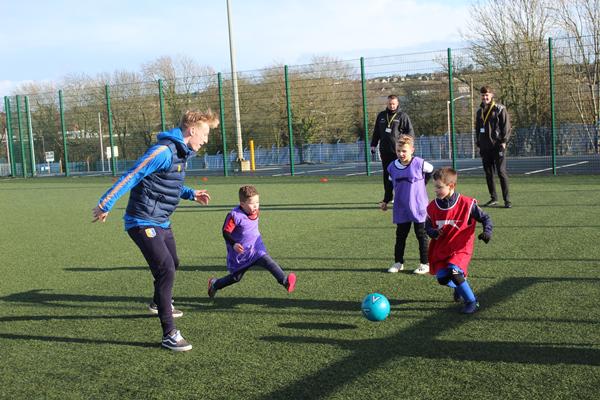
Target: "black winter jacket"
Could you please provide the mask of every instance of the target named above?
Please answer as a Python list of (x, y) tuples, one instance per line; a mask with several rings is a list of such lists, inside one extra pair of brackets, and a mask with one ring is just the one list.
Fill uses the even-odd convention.
[[(406, 134), (414, 136), (414, 131), (409, 116), (399, 109), (394, 113), (387, 109), (378, 114), (374, 124), (373, 135), (371, 143), (371, 147), (376, 147), (379, 142), (380, 153), (382, 158), (391, 157), (394, 159), (396, 158), (396, 140), (399, 135)], [(387, 127), (391, 128), (391, 132), (386, 132)]]
[[(483, 102), (477, 112), (476, 121), (477, 145), (481, 151), (486, 151), (500, 148), (501, 143), (508, 143), (511, 133), (511, 126), (508, 113), (504, 105), (497, 103), (493, 103), (492, 108), (488, 115), (489, 110), (485, 109)], [(487, 121), (484, 120), (487, 115)]]

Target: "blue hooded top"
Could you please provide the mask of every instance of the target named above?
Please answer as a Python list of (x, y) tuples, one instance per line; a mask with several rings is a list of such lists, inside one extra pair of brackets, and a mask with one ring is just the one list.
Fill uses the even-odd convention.
[(184, 186), (185, 170), (185, 164), (188, 159), (197, 154), (184, 143), (181, 128), (176, 128), (169, 131), (160, 133), (157, 137), (157, 144), (149, 148), (143, 156), (137, 160), (136, 164), (119, 179), (100, 199), (98, 205), (104, 212), (109, 212), (120, 197), (131, 189), (129, 201), (124, 218), (126, 230), (136, 226), (159, 226), (167, 229), (170, 225), (169, 217), (178, 205), (180, 198), (194, 200), (194, 189)]

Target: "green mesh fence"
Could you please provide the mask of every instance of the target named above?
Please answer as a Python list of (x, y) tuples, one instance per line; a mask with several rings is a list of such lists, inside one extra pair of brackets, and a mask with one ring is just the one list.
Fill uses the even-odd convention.
[(483, 48), (472, 48), (455, 50), (453, 62), (455, 75), (455, 86), (464, 97), (456, 106), (457, 120), (457, 151), (458, 165), (468, 167), (469, 163), (463, 160), (468, 157), (478, 157), (478, 149), (472, 145), (474, 133), (470, 122), (480, 106), (479, 87), (486, 85), (493, 86), (497, 101), (507, 107), (512, 127), (511, 137), (507, 150), (509, 171), (515, 171), (513, 167), (515, 157), (527, 158), (527, 165), (520, 172), (526, 173), (552, 167), (552, 148), (550, 138), (550, 97), (548, 49), (546, 43), (515, 43), (491, 54)]
[[(447, 56), (445, 51), (440, 51), (365, 59), (365, 66), (367, 73), (367, 93), (370, 137), (377, 114), (386, 108), (388, 95), (394, 94), (399, 96), (400, 108), (409, 115), (416, 136), (415, 147), (416, 154), (428, 160), (450, 160), (450, 137), (448, 133), (448, 117), (446, 100), (448, 96)], [(381, 164), (375, 171), (381, 171)]]
[(553, 44), (554, 74), (554, 96), (556, 128), (556, 146), (557, 164), (558, 172), (562, 173), (566, 170), (580, 170), (592, 172), (597, 172), (599, 166), (600, 90), (600, 56), (598, 46), (598, 38), (584, 37), (579, 40), (572, 38), (555, 40)]
[[(505, 43), (493, 49), (477, 47), (369, 58), (364, 59), (364, 77), (361, 71), (361, 60), (324, 60), (312, 64), (276, 67), (260, 70), (238, 72), (239, 125), (235, 113), (232, 74), (222, 74), (220, 93), (218, 74), (142, 82), (136, 74), (118, 73), (108, 87), (99, 82), (77, 83), (71, 80), (63, 89), (63, 127), (58, 93), (29, 93), (5, 98), (1, 122), (0, 175), (39, 176), (67, 174), (98, 174), (122, 174), (154, 142), (160, 130), (176, 127), (184, 110), (210, 108), (224, 116), (221, 125), (212, 131), (209, 142), (187, 166), (191, 174), (243, 173), (239, 159), (250, 160), (253, 144), (255, 173), (275, 175), (293, 174), (366, 174), (368, 160), (374, 174), (382, 172), (379, 160), (367, 151), (375, 118), (385, 108), (388, 94), (399, 95), (401, 109), (409, 115), (415, 129), (417, 154), (439, 166), (454, 165), (464, 173), (482, 174), (474, 129), (474, 117), (480, 105), (479, 87), (491, 84), (498, 100), (509, 110), (513, 130), (507, 153), (510, 174), (599, 173), (600, 56), (596, 37), (557, 39), (549, 42)], [(364, 121), (363, 85), (365, 90), (367, 125)], [(449, 83), (449, 63), (452, 67), (453, 80)], [(29, 114), (26, 109), (25, 95), (29, 104)]]
[[(106, 112), (103, 87), (98, 86), (92, 87), (67, 87), (63, 89), (63, 107), (69, 169), (72, 174), (89, 173), (97, 173), (101, 171), (111, 171), (106, 156), (106, 149), (109, 145)], [(61, 168), (65, 169), (65, 158), (62, 150), (60, 152)]]

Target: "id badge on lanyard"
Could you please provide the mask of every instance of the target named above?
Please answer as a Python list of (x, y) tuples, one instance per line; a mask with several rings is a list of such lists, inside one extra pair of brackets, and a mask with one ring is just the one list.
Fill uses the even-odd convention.
[(391, 126), (393, 122), (395, 117), (397, 114), (397, 112), (392, 115), (391, 119), (388, 119), (387, 129), (386, 127), (385, 132), (387, 133), (391, 133), (392, 131), (392, 130)]
[(489, 109), (487, 113), (483, 119), (483, 126), (484, 127), (480, 128), (480, 133), (484, 133), (485, 131), (485, 125), (486, 125), (491, 113), (494, 106), (495, 106), (495, 103), (496, 102), (492, 101), (489, 107)]

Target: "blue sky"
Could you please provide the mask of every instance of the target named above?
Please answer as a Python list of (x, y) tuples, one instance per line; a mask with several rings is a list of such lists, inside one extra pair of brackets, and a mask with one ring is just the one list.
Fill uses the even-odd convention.
[[(230, 71), (226, 0), (176, 0), (162, 1), (104, 0), (100, 1), (72, 0), (37, 1), (29, 0), (0, 0), (0, 96), (8, 95), (19, 83), (30, 81), (59, 81), (67, 75), (84, 73), (93, 76), (99, 73), (120, 70), (139, 71), (141, 65), (162, 56), (185, 55), (218, 71)], [(459, 30), (466, 25), (472, 0), (231, 0), (237, 70), (249, 70), (263, 68), (277, 62), (291, 65), (308, 63), (313, 55), (326, 55), (345, 59), (443, 49), (462, 45)]]

